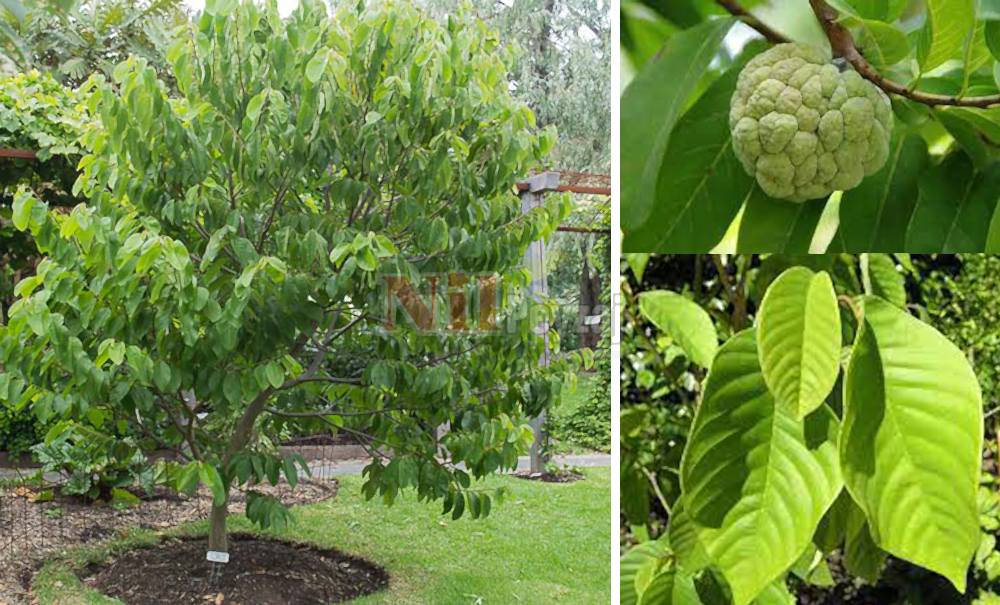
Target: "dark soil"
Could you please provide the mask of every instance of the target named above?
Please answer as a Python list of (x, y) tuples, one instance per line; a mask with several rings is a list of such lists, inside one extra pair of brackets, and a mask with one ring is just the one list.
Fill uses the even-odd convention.
[(223, 566), (221, 575), (213, 582), (211, 578), (211, 564), (206, 561), (206, 539), (168, 540), (154, 547), (130, 551), (108, 564), (94, 565), (87, 569), (85, 583), (106, 595), (118, 598), (128, 605), (237, 605), (325, 605), (342, 602), (385, 589), (390, 578), (385, 570), (367, 561), (333, 550), (322, 550), (309, 545), (275, 541), (248, 535), (233, 535), (230, 539), (230, 563)]
[[(43, 559), (69, 547), (115, 537), (130, 529), (139, 528), (160, 531), (188, 522), (207, 518), (213, 495), (204, 487), (193, 497), (180, 496), (160, 489), (153, 495), (138, 494), (142, 500), (140, 505), (125, 509), (117, 509), (106, 503), (87, 503), (77, 498), (57, 496), (54, 501), (37, 501), (35, 489), (19, 488), (9, 492), (0, 492), (0, 605), (20, 605), (29, 602), (27, 595), (30, 579)], [(322, 481), (303, 479), (293, 491), (284, 481), (276, 487), (269, 484), (254, 486), (254, 490), (274, 496), (288, 506), (316, 503), (336, 497), (338, 483), (332, 480)], [(243, 490), (235, 490), (232, 495), (230, 514), (241, 514), (245, 509), (246, 495)]]
[(549, 483), (570, 483), (585, 479), (584, 475), (576, 471), (562, 470), (561, 471), (541, 473), (532, 473), (524, 471), (515, 473), (516, 477), (527, 480), (538, 481)]

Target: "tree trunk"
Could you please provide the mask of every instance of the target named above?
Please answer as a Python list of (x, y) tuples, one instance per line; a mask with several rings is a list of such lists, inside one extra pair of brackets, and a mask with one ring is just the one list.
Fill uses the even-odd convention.
[(228, 543), (227, 526), (226, 522), (228, 513), (228, 498), (227, 503), (220, 506), (212, 506), (210, 518), (209, 549), (211, 551), (228, 553)]

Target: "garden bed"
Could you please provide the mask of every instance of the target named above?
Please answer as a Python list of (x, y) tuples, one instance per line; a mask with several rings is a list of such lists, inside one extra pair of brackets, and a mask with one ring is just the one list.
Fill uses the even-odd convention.
[[(144, 496), (138, 505), (126, 508), (114, 507), (103, 503), (89, 504), (76, 498), (59, 498), (44, 502), (44, 491), (21, 487), (0, 498), (0, 594), (9, 599), (11, 605), (24, 601), (31, 574), (43, 558), (79, 544), (114, 538), (131, 529), (165, 530), (187, 522), (206, 518), (211, 507), (212, 494), (204, 488), (194, 497), (177, 496), (166, 491), (159, 491), (150, 496)], [(255, 490), (277, 497), (288, 506), (321, 502), (336, 496), (339, 485), (336, 481), (302, 480), (293, 491), (287, 484), (255, 486)], [(232, 496), (230, 511), (234, 514), (241, 514), (245, 511), (246, 494), (237, 490)], [(0, 599), (0, 605), (9, 605), (5, 600)]]
[(91, 565), (83, 571), (83, 582), (103, 594), (117, 598), (126, 603), (141, 603), (145, 605), (190, 605), (244, 603), (260, 605), (325, 605), (342, 602), (379, 591), (388, 586), (389, 576), (384, 569), (365, 560), (330, 549), (321, 549), (305, 544), (285, 542), (243, 534), (230, 536), (231, 562), (222, 567), (222, 573), (213, 581), (210, 565), (205, 560), (205, 542), (203, 538), (169, 539), (155, 546), (128, 551), (109, 563)]

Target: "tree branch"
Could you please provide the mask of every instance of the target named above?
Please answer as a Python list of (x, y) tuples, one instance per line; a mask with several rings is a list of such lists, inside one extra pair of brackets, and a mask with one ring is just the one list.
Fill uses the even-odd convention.
[[(914, 90), (905, 85), (888, 79), (878, 72), (859, 51), (849, 30), (838, 22), (839, 14), (823, 0), (810, 0), (810, 4), (817, 19), (829, 41), (834, 55), (843, 58), (854, 68), (857, 73), (877, 86), (885, 92), (897, 95), (928, 106), (956, 106), (984, 108), (1000, 104), (1000, 95), (993, 95), (977, 97), (965, 97), (930, 93)], [(772, 42), (778, 43), (791, 41), (786, 37), (772, 29), (751, 14), (735, 0), (715, 0), (719, 5)]]
[(777, 43), (781, 43), (790, 42), (790, 40), (782, 34), (759, 20), (742, 6), (737, 0), (715, 0), (718, 4), (745, 24), (754, 29), (770, 42)]
[(889, 80), (877, 72), (858, 50), (850, 32), (838, 22), (839, 14), (823, 0), (809, 0), (812, 8), (831, 45), (834, 54), (844, 58), (862, 76), (887, 92), (899, 95), (914, 101), (931, 106), (940, 105), (975, 107), (985, 108), (1000, 103), (1000, 95), (993, 95), (978, 97), (963, 97), (933, 94), (913, 90), (899, 83)]

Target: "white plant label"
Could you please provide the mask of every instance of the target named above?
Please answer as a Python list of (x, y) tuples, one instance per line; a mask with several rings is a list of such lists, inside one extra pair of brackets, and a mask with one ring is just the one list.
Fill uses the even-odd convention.
[(224, 552), (212, 551), (208, 551), (207, 556), (207, 560), (214, 563), (228, 563), (230, 559), (229, 553)]

